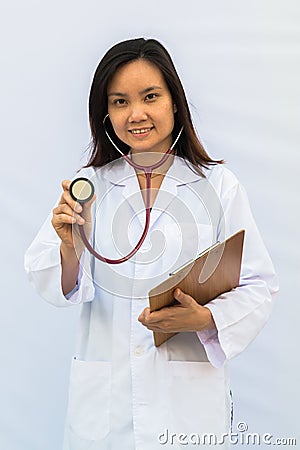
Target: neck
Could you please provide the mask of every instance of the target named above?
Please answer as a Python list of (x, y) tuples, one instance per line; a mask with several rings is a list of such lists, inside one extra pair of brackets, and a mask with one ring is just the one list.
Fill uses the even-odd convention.
[[(132, 154), (132, 160), (136, 163), (140, 165), (145, 167), (153, 165), (157, 163), (164, 157), (165, 153), (153, 152), (146, 152), (142, 153), (136, 153)], [(163, 164), (158, 167), (154, 169), (151, 175), (152, 178), (159, 175), (165, 175), (165, 174), (171, 166), (173, 162), (174, 158), (174, 151), (172, 151)], [(142, 170), (136, 170), (137, 175), (145, 175), (145, 172)]]

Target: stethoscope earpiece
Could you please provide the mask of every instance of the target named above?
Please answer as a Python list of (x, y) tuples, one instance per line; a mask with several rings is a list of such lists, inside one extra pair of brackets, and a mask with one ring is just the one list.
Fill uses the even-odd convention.
[(70, 185), (69, 190), (72, 199), (79, 203), (83, 204), (87, 202), (92, 199), (93, 196), (95, 191), (93, 183), (88, 179), (83, 177), (81, 177), (73, 180)]

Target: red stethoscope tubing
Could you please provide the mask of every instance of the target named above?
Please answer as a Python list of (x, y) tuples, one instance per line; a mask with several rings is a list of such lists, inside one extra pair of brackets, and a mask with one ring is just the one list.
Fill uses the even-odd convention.
[(145, 224), (143, 232), (140, 239), (136, 245), (129, 254), (118, 259), (113, 259), (107, 258), (101, 255), (92, 247), (87, 238), (84, 229), (84, 225), (79, 225), (79, 231), (83, 242), (86, 247), (93, 256), (103, 262), (110, 264), (119, 264), (129, 260), (129, 259), (135, 255), (142, 245), (147, 235), (149, 229), (150, 221), (150, 217), (151, 205), (150, 201), (151, 191), (151, 175), (153, 170), (161, 166), (167, 159), (172, 152), (172, 146), (165, 154), (158, 163), (156, 163), (150, 166), (142, 166), (133, 162), (127, 155), (122, 155), (125, 160), (133, 167), (138, 170), (144, 171), (146, 178), (146, 190), (145, 213), (146, 211), (145, 220)]

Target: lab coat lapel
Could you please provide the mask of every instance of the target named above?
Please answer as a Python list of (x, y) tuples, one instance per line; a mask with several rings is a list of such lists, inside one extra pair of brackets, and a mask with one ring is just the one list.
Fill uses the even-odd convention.
[(161, 214), (169, 208), (171, 204), (179, 195), (180, 187), (192, 182), (200, 180), (200, 175), (191, 169), (187, 164), (183, 158), (176, 156), (175, 157), (172, 165), (169, 169), (166, 175), (160, 188), (154, 203), (153, 208), (151, 215), (151, 220), (150, 227), (154, 225), (156, 221), (160, 218)]
[(128, 203), (132, 210), (133, 215), (136, 215), (143, 230), (145, 221), (145, 206), (139, 185), (135, 170), (122, 157), (106, 165), (103, 174), (106, 179), (121, 190), (125, 201)]
[[(165, 176), (154, 203), (151, 214), (150, 228), (154, 225), (164, 211), (168, 208), (170, 204), (177, 196), (179, 187), (199, 180), (201, 176), (181, 157), (175, 156), (173, 163)], [(123, 189), (123, 196), (130, 206), (138, 218), (143, 229), (145, 222), (145, 206), (140, 189), (134, 168), (129, 165), (122, 157), (105, 166), (104, 176), (113, 184)]]
[(145, 210), (145, 206), (144, 202), (138, 181), (135, 171), (133, 175), (128, 179), (124, 188), (123, 193), (124, 199), (128, 202), (134, 213), (137, 217), (142, 228), (144, 229), (146, 215)]

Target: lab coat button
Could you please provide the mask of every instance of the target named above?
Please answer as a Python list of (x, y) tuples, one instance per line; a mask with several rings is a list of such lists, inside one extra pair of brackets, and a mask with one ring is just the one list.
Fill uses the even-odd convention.
[(141, 356), (143, 354), (143, 350), (141, 346), (136, 346), (134, 352), (136, 356)]

